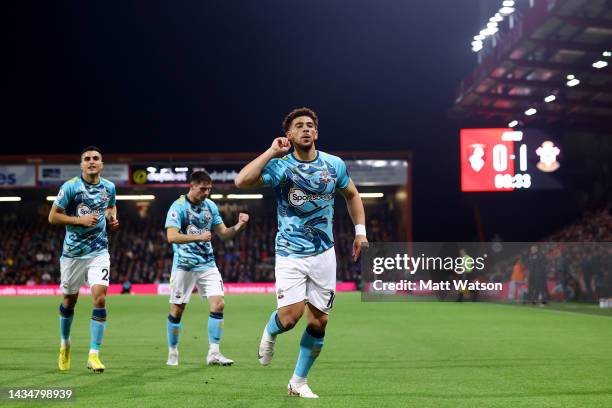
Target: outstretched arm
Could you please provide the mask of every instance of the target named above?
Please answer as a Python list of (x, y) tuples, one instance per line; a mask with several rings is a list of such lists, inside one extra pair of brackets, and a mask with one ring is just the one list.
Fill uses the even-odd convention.
[(233, 239), (236, 235), (245, 229), (247, 224), (249, 220), (249, 215), (245, 213), (240, 213), (238, 223), (231, 227), (226, 227), (224, 223), (218, 224), (214, 226), (214, 230), (217, 235), (223, 240), (229, 240)]
[(264, 152), (245, 166), (239, 173), (235, 180), (235, 185), (239, 188), (247, 189), (260, 187), (264, 184), (261, 178), (261, 173), (268, 162), (272, 159), (277, 157), (281, 157), (287, 154), (291, 146), (290, 143), (286, 137), (281, 137), (274, 139), (271, 146)]
[(344, 189), (340, 191), (346, 201), (349, 214), (355, 226), (356, 233), (353, 245), (352, 256), (353, 261), (356, 262), (360, 255), (362, 247), (367, 246), (368, 242), (366, 237), (365, 224), (365, 212), (361, 198), (352, 180), (351, 180), (348, 186)]

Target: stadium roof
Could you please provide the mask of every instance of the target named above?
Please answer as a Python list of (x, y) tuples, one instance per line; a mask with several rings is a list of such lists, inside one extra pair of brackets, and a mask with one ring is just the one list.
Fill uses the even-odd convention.
[[(489, 20), (493, 32), (484, 30), (474, 37), (473, 50), (478, 53), (479, 66), (461, 82), (451, 113), (462, 118), (485, 119), (500, 121), (504, 125), (551, 124), (555, 123), (610, 127), (612, 120), (612, 72), (610, 67), (612, 47), (612, 2), (608, 0), (524, 0), (510, 3), (515, 7), (505, 17), (502, 10)], [(498, 27), (496, 21), (503, 22), (504, 27)]]

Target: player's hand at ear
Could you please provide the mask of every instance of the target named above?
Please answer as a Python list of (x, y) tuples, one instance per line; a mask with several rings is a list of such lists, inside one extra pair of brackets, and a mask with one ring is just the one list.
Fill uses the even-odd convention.
[(249, 219), (249, 215), (245, 213), (239, 213), (239, 218), (238, 222), (242, 224), (248, 223)]
[(79, 220), (80, 225), (89, 228), (94, 227), (97, 225), (98, 221), (98, 216), (94, 214), (89, 214), (78, 218), (80, 219)]
[(272, 143), (271, 148), (272, 149), (274, 153), (274, 157), (281, 157), (285, 155), (290, 151), (291, 145), (290, 141), (285, 137), (279, 137), (274, 139)]
[(212, 235), (210, 231), (206, 231), (201, 234), (200, 235), (201, 241), (206, 242), (211, 241), (212, 237)]
[(361, 252), (363, 248), (367, 248), (369, 245), (366, 236), (362, 235), (356, 235), (354, 241), (352, 251), (352, 258), (353, 262), (356, 262), (360, 256)]

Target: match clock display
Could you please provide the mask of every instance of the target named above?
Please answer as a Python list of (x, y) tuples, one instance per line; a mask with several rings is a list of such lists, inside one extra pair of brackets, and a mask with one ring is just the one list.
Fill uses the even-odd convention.
[(461, 163), (461, 188), (463, 192), (508, 191), (542, 189), (557, 189), (562, 187), (557, 173), (561, 166), (562, 151), (557, 141), (537, 129), (524, 129), (519, 131), (511, 128), (484, 128), (482, 129), (462, 129), (460, 135)]

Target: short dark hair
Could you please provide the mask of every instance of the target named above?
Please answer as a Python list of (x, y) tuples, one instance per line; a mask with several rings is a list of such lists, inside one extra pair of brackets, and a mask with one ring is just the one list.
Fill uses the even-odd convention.
[(192, 173), (190, 177), (190, 182), (200, 183), (207, 182), (212, 182), (212, 179), (210, 175), (207, 171), (203, 170), (197, 170)]
[(301, 107), (293, 110), (287, 114), (283, 121), (283, 124), (282, 124), (284, 132), (286, 132), (290, 129), (292, 121), (296, 118), (302, 116), (307, 116), (311, 118), (314, 122), (316, 128), (318, 129), (318, 118), (315, 112), (309, 108), (305, 107)]
[(91, 145), (84, 148), (81, 152), (81, 157), (85, 152), (90, 151), (95, 151), (101, 154), (102, 154), (101, 149), (96, 146)]

